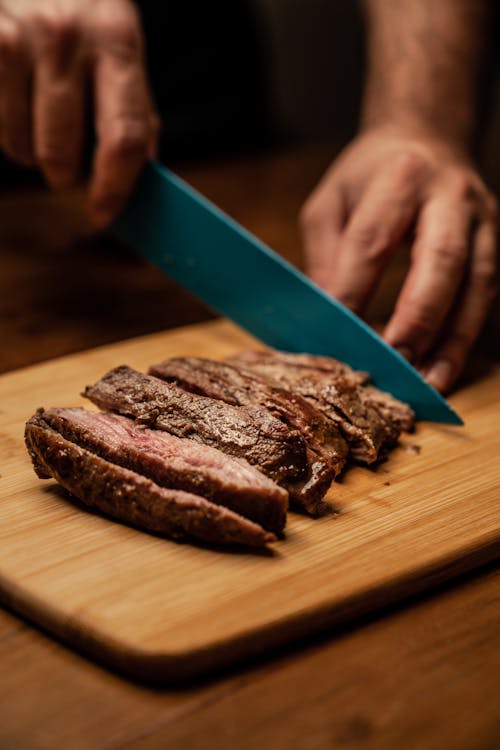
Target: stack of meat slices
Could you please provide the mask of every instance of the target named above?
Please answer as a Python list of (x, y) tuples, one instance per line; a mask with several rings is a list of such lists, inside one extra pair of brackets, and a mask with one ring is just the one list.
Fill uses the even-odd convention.
[(409, 407), (370, 385), (368, 377), (331, 358), (266, 350), (242, 353), (224, 362), (192, 357), (168, 359), (151, 367), (147, 375), (124, 365), (113, 369), (93, 385), (86, 387), (84, 395), (103, 411), (97, 412), (79, 408), (39, 409), (26, 425), (26, 443), (39, 478), (53, 477), (82, 502), (120, 520), (176, 538), (188, 537), (212, 543), (264, 546), (283, 533), (288, 505), (317, 517), (325, 511), (324, 495), (349, 460), (369, 464), (379, 461), (396, 442), (402, 430), (412, 430), (415, 416)]

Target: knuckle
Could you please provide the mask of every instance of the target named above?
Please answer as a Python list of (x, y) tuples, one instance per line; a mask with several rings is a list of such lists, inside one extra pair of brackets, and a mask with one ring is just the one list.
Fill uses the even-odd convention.
[(103, 47), (116, 56), (127, 61), (137, 59), (141, 52), (142, 46), (142, 36), (138, 20), (132, 15), (115, 10), (103, 16), (96, 21), (95, 32), (98, 40)]
[(43, 49), (49, 52), (60, 47), (73, 39), (77, 35), (79, 24), (77, 18), (68, 14), (38, 11), (32, 18), (32, 24), (36, 30)]
[(425, 160), (421, 154), (409, 150), (399, 153), (394, 160), (392, 167), (396, 180), (404, 183), (411, 182), (418, 178), (423, 170), (426, 166)]
[(298, 217), (299, 226), (303, 234), (312, 236), (321, 232), (326, 228), (337, 225), (338, 215), (338, 209), (335, 200), (330, 203), (326, 200), (324, 195), (318, 194), (313, 194), (301, 208)]
[(108, 141), (108, 148), (110, 153), (114, 156), (125, 156), (133, 154), (139, 154), (147, 152), (150, 130), (148, 123), (144, 118), (124, 118), (116, 121), (110, 134)]
[(452, 197), (458, 201), (467, 203), (473, 202), (476, 198), (478, 191), (477, 187), (472, 176), (469, 172), (462, 170), (455, 170), (451, 175), (449, 188)]
[(318, 211), (316, 203), (311, 200), (307, 200), (300, 210), (298, 219), (300, 227), (305, 231), (311, 231), (318, 227), (322, 222), (322, 212)]
[(449, 239), (443, 238), (434, 244), (432, 248), (432, 253), (434, 257), (440, 265), (449, 267), (450, 266), (464, 265), (468, 257), (468, 245), (465, 239)]
[(349, 244), (356, 247), (357, 251), (361, 253), (364, 262), (369, 263), (377, 264), (385, 260), (391, 252), (392, 244), (390, 232), (380, 224), (366, 223), (351, 228), (347, 233)]
[(17, 59), (21, 53), (22, 43), (22, 37), (19, 27), (13, 23), (2, 23), (0, 26), (0, 59), (7, 64), (11, 63)]
[(427, 337), (435, 331), (437, 318), (436, 310), (433, 305), (420, 302), (413, 304), (406, 313), (404, 321), (404, 325), (408, 338), (417, 340), (421, 338)]

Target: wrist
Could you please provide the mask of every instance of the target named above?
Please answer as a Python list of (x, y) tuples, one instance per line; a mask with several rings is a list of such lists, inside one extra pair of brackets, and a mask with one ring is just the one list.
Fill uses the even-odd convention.
[(414, 62), (411, 66), (400, 66), (392, 71), (386, 67), (381, 69), (380, 62), (373, 62), (369, 70), (364, 92), (361, 114), (361, 126), (363, 130), (370, 128), (391, 127), (414, 135), (447, 142), (456, 149), (468, 152), (472, 149), (477, 130), (477, 92), (470, 80), (468, 86), (458, 70), (455, 75), (440, 75), (434, 68), (417, 73)]
[(363, 129), (384, 126), (388, 124), (417, 136), (448, 142), (456, 148), (467, 152), (472, 149), (477, 133), (484, 67), (484, 35), (487, 27), (488, 15), (485, 2), (476, 3), (456, 0), (407, 0), (390, 3), (385, 0), (364, 0), (368, 32), (367, 66), (361, 125)]
[(459, 153), (470, 159), (473, 127), (459, 124), (451, 118), (443, 120), (438, 116), (434, 117), (431, 112), (414, 111), (396, 104), (388, 104), (382, 107), (378, 105), (374, 107), (366, 103), (362, 110), (359, 129), (363, 133), (377, 131), (389, 136), (433, 143), (455, 154)]
[(475, 168), (475, 157), (469, 148), (448, 137), (448, 135), (425, 126), (423, 123), (415, 124), (395, 119), (387, 118), (376, 123), (362, 123), (357, 137), (375, 146), (386, 146), (389, 153), (412, 153), (426, 160), (438, 159), (440, 163), (461, 164), (465, 167)]

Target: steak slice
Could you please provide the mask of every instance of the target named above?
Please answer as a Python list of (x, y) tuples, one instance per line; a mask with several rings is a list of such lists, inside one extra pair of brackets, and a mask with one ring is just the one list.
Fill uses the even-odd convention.
[(228, 363), (193, 357), (168, 359), (151, 367), (149, 373), (170, 382), (174, 382), (185, 390), (224, 401), (232, 405), (243, 406), (258, 405), (285, 423), (289, 428), (300, 432), (307, 446), (308, 473), (304, 481), (286, 484), (292, 500), (303, 509), (315, 516), (324, 509), (322, 498), (333, 480), (344, 466), (348, 451), (347, 445), (336, 425), (301, 396), (269, 384), (266, 380), (251, 372)]
[(167, 433), (138, 426), (133, 420), (115, 414), (93, 412), (80, 408), (54, 408), (47, 410), (40, 410), (36, 413), (43, 422), (68, 440), (114, 463), (144, 475), (162, 487), (184, 490), (207, 498), (232, 510), (272, 531), (281, 532), (285, 526), (288, 501), (287, 492), (245, 461), (231, 457), (212, 447), (201, 445), (191, 440), (176, 437)]
[(217, 505), (202, 497), (184, 491), (163, 488), (137, 473), (112, 463), (67, 440), (52, 429), (39, 414), (31, 418), (26, 426), (25, 439), (36, 473), (42, 478), (52, 477), (87, 506), (97, 508), (109, 516), (134, 525), (175, 538), (191, 537), (211, 543), (262, 546), (277, 539), (274, 535), (253, 522), (224, 507)]
[(227, 454), (245, 459), (279, 484), (302, 479), (307, 473), (306, 448), (303, 438), (298, 431), (289, 429), (280, 421), (261, 408), (254, 406), (242, 407), (230, 405), (221, 401), (188, 392), (177, 386), (134, 370), (126, 365), (113, 369), (95, 384), (86, 388), (84, 395), (102, 409), (114, 411), (135, 418), (139, 423), (218, 448)]
[(411, 432), (415, 429), (415, 413), (409, 405), (397, 399), (390, 394), (380, 390), (374, 386), (368, 384), (359, 389), (361, 398), (367, 403), (378, 409), (386, 419), (393, 422), (400, 431)]
[(314, 369), (304, 365), (294, 366), (292, 362), (293, 355), (289, 356), (285, 364), (279, 357), (275, 363), (270, 352), (265, 361), (251, 362), (248, 357), (238, 355), (229, 359), (233, 363), (242, 362), (252, 370), (287, 389), (300, 394), (312, 403), (338, 426), (349, 446), (350, 457), (357, 462), (370, 464), (380, 459), (388, 448), (397, 441), (400, 431), (394, 423), (388, 420), (370, 403), (360, 398), (359, 392), (362, 387), (342, 375)]
[(313, 355), (305, 353), (291, 353), (278, 350), (269, 349), (261, 350), (246, 351), (237, 355), (234, 359), (242, 364), (247, 362), (249, 365), (258, 364), (276, 364), (278, 363), (295, 367), (302, 367), (345, 377), (351, 382), (357, 385), (362, 385), (370, 382), (370, 374), (367, 372), (354, 370), (348, 365), (334, 358), (321, 355)]
[(369, 373), (354, 370), (348, 365), (330, 357), (317, 355), (301, 354), (296, 354), (267, 349), (244, 352), (235, 357), (233, 361), (253, 367), (255, 365), (273, 365), (279, 363), (330, 374), (335, 381), (340, 376), (349, 383), (359, 386), (358, 394), (362, 401), (378, 410), (384, 418), (393, 423), (400, 430), (411, 432), (415, 425), (415, 414), (409, 405), (370, 384), (370, 377)]

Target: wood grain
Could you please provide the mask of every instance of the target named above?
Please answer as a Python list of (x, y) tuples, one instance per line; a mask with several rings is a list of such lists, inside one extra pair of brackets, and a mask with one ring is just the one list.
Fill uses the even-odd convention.
[[(430, 597), (422, 594), (396, 610), (384, 610), (377, 618), (361, 617), (344, 630), (330, 629), (322, 640), (307, 638), (278, 658), (268, 653), (262, 661), (187, 689), (154, 689), (134, 684), (84, 658), (9, 611), (0, 610), (0, 749), (17, 750), (116, 750), (123, 747), (204, 750), (253, 750), (258, 747), (280, 750), (322, 750), (333, 748), (356, 750), (498, 750), (500, 731), (498, 676), (500, 672), (500, 579), (497, 569), (481, 570), (467, 579), (456, 579)], [(46, 194), (8, 191), (2, 195), (0, 211), (0, 369), (6, 370), (113, 341), (203, 319), (188, 296), (154, 271), (120, 255), (101, 239), (81, 238), (81, 226), (72, 203)], [(185, 166), (183, 176), (291, 260), (300, 263), (300, 240), (296, 225), (297, 210), (337, 149), (327, 145)], [(377, 299), (375, 320), (387, 314), (405, 267), (404, 257), (392, 276), (390, 272)], [(482, 341), (482, 350), (499, 360), (500, 310), (499, 304)], [(476, 387), (470, 393), (471, 402), (482, 402), (481, 382), (489, 373), (478, 362), (477, 352), (471, 359)]]
[(379, 607), (476, 566), (497, 555), (500, 541), (500, 480), (497, 469), (500, 441), (496, 430), (500, 413), (500, 370), (493, 370), (483, 381), (457, 394), (452, 404), (466, 419), (466, 428), (424, 424), (401, 444), (378, 470), (351, 469), (327, 496), (338, 513), (316, 521), (292, 514), (286, 540), (275, 545), (271, 556), (228, 552), (173, 543), (112, 522), (77, 508), (50, 482), (39, 482), (33, 473), (22, 442), (23, 423), (38, 405), (78, 405), (81, 387), (123, 361), (141, 369), (164, 356), (190, 355), (219, 357), (255, 344), (251, 338), (226, 321), (216, 321), (96, 349), (2, 376), (0, 386), (2, 406), (0, 444), (3, 460), (0, 496), (3, 511), (0, 532), (0, 588), (4, 601), (75, 645), (123, 671), (147, 679), (181, 679), (280, 645), (306, 634)]
[(324, 750), (332, 748), (363, 750), (444, 750), (497, 750), (500, 727), (497, 692), (500, 665), (500, 632), (498, 626), (500, 576), (497, 570), (483, 570), (481, 575), (461, 580), (458, 586), (442, 588), (433, 596), (423, 598), (347, 629), (330, 631), (328, 639), (309, 639), (293, 650), (229, 674), (218, 674), (216, 680), (181, 689), (144, 687), (127, 681), (81, 657), (5, 612), (0, 612), (0, 645), (3, 669), (0, 684), (0, 747), (4, 750), (52, 750), (58, 746), (75, 750), (116, 750), (120, 748), (175, 750), (255, 750), (258, 746), (275, 750)]

